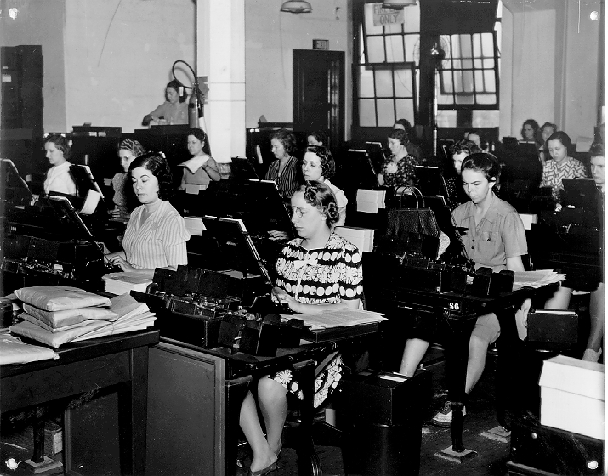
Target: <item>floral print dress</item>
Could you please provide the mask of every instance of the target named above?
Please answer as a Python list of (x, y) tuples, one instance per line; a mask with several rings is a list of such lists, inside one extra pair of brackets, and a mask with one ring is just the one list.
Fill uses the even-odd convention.
[[(338, 303), (344, 300), (360, 299), (363, 291), (362, 284), (361, 252), (352, 244), (332, 232), (324, 248), (320, 249), (308, 250), (301, 246), (302, 239), (291, 240), (283, 249), (276, 265), (278, 277), (276, 284), (301, 303), (316, 304)], [(316, 368), (314, 404), (315, 408), (319, 407), (337, 387), (343, 373), (344, 367), (342, 356), (335, 352), (326, 357)], [(304, 398), (298, 383), (294, 378), (291, 368), (269, 375), (272, 379), (283, 385), (290, 393), (294, 394), (300, 399)]]

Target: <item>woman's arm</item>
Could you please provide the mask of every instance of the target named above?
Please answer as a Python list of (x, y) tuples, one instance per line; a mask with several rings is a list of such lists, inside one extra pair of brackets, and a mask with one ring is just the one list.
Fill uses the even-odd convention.
[(211, 157), (209, 157), (208, 161), (202, 166), (205, 171), (213, 181), (218, 181), (222, 178), (219, 171), (219, 167), (216, 161)]

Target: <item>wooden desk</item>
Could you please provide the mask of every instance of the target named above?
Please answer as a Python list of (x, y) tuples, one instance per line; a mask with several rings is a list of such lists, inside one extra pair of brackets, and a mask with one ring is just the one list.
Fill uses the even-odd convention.
[[(19, 365), (8, 365), (0, 367), (0, 408), (3, 413), (82, 394), (117, 385), (119, 411), (120, 473), (127, 475), (143, 475), (145, 471), (145, 460), (148, 372), (148, 361), (149, 347), (159, 342), (159, 331), (148, 330), (70, 344), (58, 350), (59, 359)], [(71, 442), (70, 411), (67, 409), (64, 436), (64, 462), (66, 474), (71, 472)]]
[[(207, 349), (161, 337), (161, 343), (150, 350), (149, 411), (147, 431), (147, 475), (209, 475), (222, 476), (235, 474), (238, 436), (240, 432), (239, 421), (240, 408), (251, 381), (255, 378), (293, 365), (303, 389), (306, 400), (300, 404), (301, 411), (297, 452), (300, 475), (320, 475), (319, 461), (312, 442), (312, 431), (315, 357), (315, 348), (347, 344), (356, 337), (349, 338), (347, 328), (339, 336), (328, 342), (309, 344), (295, 349), (279, 349), (276, 357), (258, 357), (246, 354), (226, 354), (220, 349)], [(378, 325), (365, 326), (369, 336), (373, 336), (378, 330)], [(360, 340), (359, 330), (355, 327), (351, 329)]]

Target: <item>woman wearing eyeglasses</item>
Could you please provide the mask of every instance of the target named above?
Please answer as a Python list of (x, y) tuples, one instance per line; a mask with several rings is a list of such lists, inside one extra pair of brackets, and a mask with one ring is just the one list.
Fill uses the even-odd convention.
[[(298, 313), (319, 313), (332, 310), (359, 308), (362, 291), (361, 253), (354, 245), (333, 233), (332, 229), (339, 217), (338, 206), (334, 195), (328, 185), (315, 181), (305, 183), (291, 198), (292, 220), (299, 237), (289, 242), (282, 251), (276, 264), (278, 277), (273, 295)], [(298, 382), (294, 381), (291, 368), (261, 378), (246, 396), (241, 409), (240, 424), (253, 452), (253, 458), (249, 474), (256, 476), (273, 473), (277, 468), (276, 462), (281, 449), (281, 435), (287, 412), (287, 393), (294, 393), (300, 400), (304, 398)], [(336, 388), (341, 377), (342, 359), (341, 354), (335, 353), (327, 356), (317, 368), (315, 386), (314, 404), (317, 408)], [(258, 409), (252, 393), (257, 391), (259, 405), (266, 430), (264, 435), (258, 415)]]

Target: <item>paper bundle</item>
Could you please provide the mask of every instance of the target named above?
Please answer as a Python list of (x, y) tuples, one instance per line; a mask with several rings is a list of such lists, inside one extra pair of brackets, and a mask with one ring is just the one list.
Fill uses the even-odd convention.
[[(24, 313), (20, 315), (23, 321), (9, 328), (11, 332), (43, 343), (55, 348), (67, 343), (142, 329), (152, 326), (156, 318), (145, 304), (140, 304), (127, 294), (110, 299), (105, 297), (101, 304), (109, 307), (100, 307), (100, 302), (88, 300), (95, 295), (76, 288), (64, 289), (64, 293), (69, 293), (71, 300), (68, 305), (65, 295), (53, 285), (48, 287), (37, 287), (34, 293), (30, 287), (16, 291), (16, 295), (24, 300)], [(98, 306), (77, 307), (81, 302), (96, 302)], [(60, 310), (48, 311), (49, 308), (65, 307)], [(33, 306), (32, 301), (42, 306), (42, 307)], [(80, 297), (74, 297), (80, 293)]]
[(517, 290), (523, 287), (528, 287), (537, 288), (559, 282), (565, 279), (565, 275), (557, 273), (552, 269), (543, 269), (539, 270), (518, 272), (514, 272), (514, 284), (513, 289)]
[(128, 272), (118, 272), (104, 275), (103, 278), (106, 292), (118, 295), (126, 294), (133, 290), (141, 292), (145, 292), (148, 285), (152, 283), (152, 278), (144, 276), (138, 273)]

